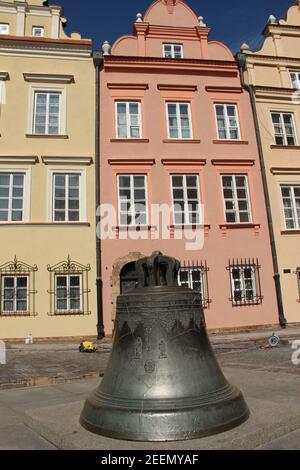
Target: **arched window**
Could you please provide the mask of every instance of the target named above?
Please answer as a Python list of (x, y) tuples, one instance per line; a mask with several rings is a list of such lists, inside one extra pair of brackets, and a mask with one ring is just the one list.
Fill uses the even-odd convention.
[(137, 273), (135, 267), (135, 262), (131, 262), (131, 263), (126, 264), (121, 271), (120, 276), (120, 289), (122, 295), (132, 289), (136, 288), (138, 283), (138, 278)]

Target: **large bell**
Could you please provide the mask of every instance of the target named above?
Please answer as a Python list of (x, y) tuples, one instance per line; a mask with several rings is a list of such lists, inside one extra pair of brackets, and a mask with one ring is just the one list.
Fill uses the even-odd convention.
[(114, 344), (108, 367), (101, 384), (86, 401), (80, 420), (82, 426), (91, 432), (116, 439), (140, 441), (171, 441), (192, 439), (210, 435), (228, 430), (239, 425), (249, 418), (249, 410), (240, 391), (227, 382), (217, 362), (207, 335), (204, 315), (199, 293), (183, 287), (179, 287), (177, 282), (180, 265), (175, 259), (162, 256), (161, 253), (154, 253), (151, 257), (140, 260), (136, 264), (140, 287), (118, 297)]

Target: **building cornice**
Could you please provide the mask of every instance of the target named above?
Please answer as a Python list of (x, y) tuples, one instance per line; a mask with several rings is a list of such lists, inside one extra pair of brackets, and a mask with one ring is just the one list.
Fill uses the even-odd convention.
[(186, 158), (173, 158), (167, 159), (167, 158), (161, 160), (162, 165), (167, 166), (193, 166), (193, 167), (200, 166), (204, 166), (208, 163), (206, 159)]
[(238, 66), (236, 61), (211, 60), (205, 59), (170, 59), (154, 57), (118, 56), (106, 56), (104, 59), (104, 70), (125, 69), (131, 69), (147, 71), (158, 71), (171, 72), (200, 73), (202, 72), (207, 73), (211, 71), (215, 74), (237, 76), (238, 70)]
[(109, 159), (107, 163), (111, 166), (136, 166), (134, 165), (141, 166), (151, 166), (155, 165), (156, 161), (155, 159), (151, 159), (139, 158), (132, 159), (126, 158), (128, 159)]
[(158, 90), (163, 91), (181, 91), (196, 92), (198, 89), (197, 85), (185, 85), (167, 84), (158, 84), (157, 86)]
[(256, 98), (262, 98), (267, 99), (280, 100), (291, 101), (295, 99), (295, 93), (299, 94), (299, 90), (297, 89), (291, 88), (271, 87), (257, 86), (253, 86)]
[(64, 157), (46, 156), (42, 156), (42, 162), (46, 165), (53, 165), (57, 164), (70, 165), (85, 165), (90, 166), (93, 162), (93, 158), (91, 157)]
[(242, 87), (238, 87), (220, 86), (206, 86), (205, 89), (207, 92), (212, 93), (232, 93), (239, 94), (243, 93), (243, 89)]
[(257, 62), (268, 63), (274, 63), (274, 65), (280, 65), (277, 63), (282, 62), (295, 63), (300, 64), (300, 58), (296, 58), (292, 57), (284, 56), (268, 55), (264, 55), (257, 53), (246, 52), (245, 54), (247, 58), (247, 63), (254, 64)]
[(215, 166), (222, 166), (220, 167), (228, 166), (239, 166), (239, 167), (243, 166), (247, 166), (247, 167), (256, 165), (255, 164), (255, 160), (253, 159), (214, 159), (210, 162)]
[(273, 175), (300, 175), (300, 168), (298, 167), (272, 167), (270, 170)]
[(119, 90), (145, 90), (149, 89), (149, 85), (148, 84), (128, 83), (108, 83), (107, 86), (108, 89)]
[(40, 83), (62, 83), (67, 84), (74, 83), (74, 75), (65, 75), (55, 74), (35, 73), (23, 73), (24, 80), (29, 82)]

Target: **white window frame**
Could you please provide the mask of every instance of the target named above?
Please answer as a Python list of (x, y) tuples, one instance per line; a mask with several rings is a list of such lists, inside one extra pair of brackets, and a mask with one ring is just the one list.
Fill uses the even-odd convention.
[[(214, 104), (215, 112), (215, 117), (217, 133), (218, 140), (236, 141), (240, 141), (241, 140), (241, 136), (240, 121), (239, 116), (238, 105), (235, 103), (216, 103)], [(238, 134), (238, 138), (233, 140), (230, 136), (230, 119), (228, 115), (228, 110), (226, 109), (230, 106), (235, 108), (235, 112), (237, 124)], [(225, 127), (226, 134), (226, 138), (221, 138), (219, 134), (218, 119), (217, 110), (217, 106), (222, 106), (225, 110), (224, 116), (226, 128)]]
[[(69, 168), (67, 169), (52, 169), (48, 171), (48, 196), (49, 194), (48, 203), (48, 222), (56, 224), (70, 224), (87, 223), (87, 191), (86, 174), (86, 170), (74, 170)], [(73, 175), (80, 175), (79, 184), (79, 197), (80, 205), (79, 214), (80, 218), (79, 221), (73, 222), (67, 222), (69, 221), (61, 222), (55, 222), (54, 211), (55, 207), (54, 206), (54, 174)]]
[(168, 58), (170, 57), (166, 57), (166, 53), (165, 48), (167, 46), (171, 47), (171, 58), (175, 59), (175, 51), (175, 47), (180, 47), (181, 51), (181, 57), (176, 59), (183, 59), (184, 57), (183, 48), (183, 44), (173, 43), (163, 43), (162, 47), (163, 53), (163, 58)]
[(300, 89), (300, 71), (291, 71), (289, 72), (291, 83), (292, 88), (294, 88), (293, 83), (292, 75), (296, 75), (296, 89)]
[[(24, 315), (29, 314), (30, 310), (30, 276), (28, 275), (11, 275), (7, 274), (1, 276), (1, 300), (2, 298), (1, 307), (1, 314), (8, 315), (12, 315), (12, 316), (16, 314), (20, 315)], [(27, 310), (17, 310), (17, 296), (16, 294), (17, 288), (16, 284), (18, 279), (23, 279), (26, 278), (27, 280), (27, 287), (26, 285), (27, 293), (26, 300), (27, 306)], [(14, 307), (12, 311), (4, 310), (4, 304), (5, 300), (4, 295), (4, 280), (6, 279), (14, 279), (14, 286), (13, 288), (14, 292), (13, 303), (13, 307)]]
[(203, 268), (191, 267), (190, 268), (186, 267), (182, 267), (179, 272), (178, 275), (178, 282), (179, 286), (185, 286), (186, 282), (181, 283), (181, 277), (180, 277), (182, 272), (187, 272), (188, 274), (188, 279), (187, 283), (189, 288), (193, 290), (194, 290), (193, 284), (194, 285), (193, 277), (193, 272), (200, 272), (201, 286), (201, 291), (200, 291), (202, 298), (202, 303), (204, 304), (207, 299), (205, 299), (205, 288), (204, 281), (205, 283), (204, 275), (205, 277), (205, 272)]
[[(195, 173), (171, 173), (170, 176), (170, 182), (172, 194), (172, 206), (173, 220), (174, 226), (199, 226), (203, 225), (203, 216), (201, 203), (200, 180), (199, 175)], [(188, 205), (187, 188), (187, 176), (195, 176), (197, 179), (198, 205), (199, 203), (199, 223), (194, 224), (189, 222), (189, 218), (190, 214)], [(184, 223), (176, 223), (175, 210), (174, 193), (173, 180), (173, 176), (178, 176), (183, 177), (183, 181), (184, 203)]]
[[(67, 113), (67, 91), (66, 87), (49, 87), (31, 87), (29, 91), (29, 104), (30, 102), (29, 111), (27, 132), (30, 135), (52, 136), (67, 135), (66, 121)], [(35, 93), (60, 93), (60, 104), (59, 127), (59, 134), (34, 134), (35, 110)]]
[[(32, 29), (32, 36), (37, 37), (44, 37), (45, 29), (43, 26), (33, 26)], [(41, 35), (36, 34), (37, 29), (38, 30), (41, 30)]]
[[(148, 175), (144, 173), (119, 173), (117, 176), (117, 180), (118, 202), (118, 219), (120, 227), (145, 227), (149, 226), (149, 217), (148, 194)], [(135, 203), (134, 196), (134, 176), (143, 176), (144, 178), (145, 184), (144, 188), (145, 192), (146, 210), (145, 209), (146, 215), (146, 224), (140, 225), (135, 225), (135, 211), (134, 207)], [(132, 223), (128, 225), (129, 224), (121, 224), (121, 209), (120, 186), (120, 177), (123, 176), (130, 177), (130, 191), (131, 195), (130, 204), (130, 214), (132, 218)]]
[[(83, 309), (83, 290), (82, 286), (83, 286), (82, 274), (78, 273), (58, 273), (56, 274), (55, 275), (55, 314), (67, 314), (69, 313), (76, 314), (82, 313)], [(58, 305), (57, 304), (58, 300), (57, 293), (57, 279), (60, 277), (65, 277), (67, 280), (67, 287), (66, 285), (67, 293), (67, 309), (57, 309)], [(70, 306), (71, 297), (70, 296), (70, 288), (71, 290), (70, 281), (71, 277), (78, 277), (80, 282), (79, 281), (80, 301), (80, 308), (78, 309), (71, 309)]]
[[(275, 145), (282, 145), (291, 147), (299, 145), (298, 144), (298, 139), (296, 127), (294, 114), (293, 112), (277, 111), (271, 111), (271, 120), (273, 131), (274, 141)], [(293, 145), (289, 145), (287, 141), (287, 135), (285, 127), (285, 124), (283, 120), (283, 115), (289, 115), (292, 117), (293, 135), (295, 142)], [(275, 125), (273, 122), (273, 114), (278, 114), (280, 117), (280, 124), (283, 131), (283, 132), (284, 133), (279, 135), (282, 136), (284, 140), (283, 144), (277, 144), (276, 141), (276, 136), (280, 134), (275, 134)]]
[[(300, 184), (296, 184), (289, 183), (285, 184), (281, 184), (280, 187), (280, 193), (282, 206), (285, 229), (288, 231), (292, 231), (296, 230), (296, 231), (300, 229), (300, 221), (298, 220), (297, 213), (296, 199), (294, 189), (296, 187), (300, 189)], [(296, 227), (292, 228), (287, 227), (287, 220), (285, 216), (284, 198), (282, 194), (282, 189), (285, 188), (292, 189), (292, 195), (291, 200), (292, 206), (291, 208), (293, 212), (293, 221)]]
[[(140, 101), (132, 100), (124, 101), (120, 100), (116, 100), (115, 103), (115, 126), (116, 138), (121, 140), (125, 139), (132, 140), (138, 140), (143, 138), (142, 120), (142, 116), (141, 114), (142, 110), (141, 107), (141, 103)], [(125, 137), (119, 137), (118, 132), (118, 104), (126, 104), (126, 116), (127, 136)], [(139, 125), (137, 126), (131, 126), (131, 115), (129, 112), (130, 104), (137, 104), (138, 106), (138, 117)], [(131, 137), (131, 127), (139, 127), (140, 135), (139, 137)]]
[(9, 23), (2, 23), (2, 21), (0, 24), (0, 28), (3, 27), (5, 28), (5, 30), (1, 32), (0, 30), (0, 35), (9, 35), (9, 31), (10, 27)]
[[(193, 127), (191, 111), (191, 103), (187, 101), (166, 101), (166, 116), (168, 135), (168, 139), (171, 140), (193, 140)], [(180, 114), (180, 105), (187, 105), (188, 107), (188, 114), (190, 130), (190, 136), (189, 138), (185, 137), (182, 137), (181, 115)], [(169, 114), (168, 104), (175, 105), (176, 105), (176, 114), (178, 126), (178, 137), (171, 137), (170, 135)]]
[[(231, 281), (232, 297), (232, 301), (233, 305), (247, 305), (256, 302), (257, 296), (257, 282), (256, 275), (257, 267), (254, 265), (245, 265), (241, 266), (232, 266), (230, 270)], [(251, 269), (251, 274), (252, 274), (251, 278), (253, 285), (253, 301), (247, 300), (245, 295), (247, 291), (244, 273), (244, 269)], [(233, 271), (239, 269), (240, 273), (240, 278), (239, 279), (241, 283), (242, 289), (238, 291), (235, 288), (235, 280), (233, 276)], [(242, 292), (242, 296), (243, 300), (236, 302), (234, 294), (236, 292)], [(242, 276), (241, 274), (242, 270)]]
[[(244, 174), (230, 174), (223, 173), (221, 176), (221, 183), (223, 203), (224, 213), (224, 220), (226, 224), (231, 225), (250, 224), (253, 222), (251, 201), (249, 189), (248, 175)], [(238, 207), (238, 203), (239, 199), (237, 196), (236, 177), (244, 177), (246, 182), (247, 200), (249, 208), (249, 221), (245, 222), (240, 222), (240, 216)], [(224, 194), (223, 177), (231, 177), (233, 180), (234, 201), (236, 214), (238, 220), (235, 222), (227, 222), (227, 212), (233, 212), (226, 209), (226, 201), (230, 199), (225, 198)]]
[[(24, 175), (23, 203), (23, 217), (22, 221), (0, 221), (0, 224), (19, 224), (26, 223), (30, 221), (30, 217), (31, 195), (31, 169), (4, 169), (0, 168), (0, 174), (6, 174), (4, 173), (13, 174), (20, 174)], [(11, 206), (11, 200), (10, 198), (9, 206)], [(10, 216), (11, 219), (11, 213)], [(11, 189), (10, 192), (11, 194)]]

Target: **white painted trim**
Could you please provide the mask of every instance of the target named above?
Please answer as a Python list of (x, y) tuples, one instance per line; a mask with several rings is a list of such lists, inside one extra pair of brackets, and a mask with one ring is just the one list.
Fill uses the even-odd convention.
[(1, 35), (9, 35), (10, 26), (9, 23), (4, 22), (0, 22), (0, 26), (2, 26), (6, 27), (6, 30), (1, 33), (0, 34)]
[[(222, 197), (223, 201), (224, 217), (224, 223), (232, 225), (249, 224), (253, 224), (253, 219), (251, 201), (249, 189), (248, 178), (248, 174), (228, 173), (223, 173), (220, 175), (221, 181)], [(239, 220), (235, 222), (227, 222), (226, 217), (226, 203), (224, 195), (223, 177), (231, 177), (233, 182), (234, 202), (236, 215)], [(244, 177), (246, 182), (247, 199), (249, 210), (249, 221), (245, 222), (241, 222), (239, 213), (238, 204), (237, 204), (239, 200), (237, 196), (236, 177)]]
[[(117, 180), (118, 202), (118, 222), (120, 227), (145, 227), (149, 226), (149, 209), (148, 186), (148, 175), (144, 173), (130, 173), (122, 172), (117, 175)], [(120, 190), (120, 186), (119, 181), (122, 176), (130, 177), (130, 192), (131, 196), (130, 201), (131, 208), (130, 215), (135, 215), (135, 211), (131, 211), (135, 204), (134, 193), (134, 176), (143, 176), (145, 183), (144, 187), (145, 193), (146, 211), (146, 224), (142, 225), (135, 225), (135, 219), (136, 218), (132, 217), (132, 223), (134, 219), (134, 223), (129, 224), (121, 224), (121, 207)]]
[(21, 4), (17, 5), (17, 18), (16, 35), (19, 36), (24, 36), (25, 34), (25, 16), (26, 6), (24, 5), (19, 5)]
[(69, 165), (67, 164), (74, 165), (90, 165), (94, 162), (92, 157), (56, 157), (44, 156), (46, 157), (42, 157), (42, 160), (45, 165), (58, 164), (64, 164)]
[[(65, 272), (67, 273), (56, 273), (54, 277), (55, 277), (55, 285), (54, 302), (54, 306), (55, 314), (61, 314), (65, 313), (66, 315), (69, 313), (75, 314), (83, 311), (83, 275), (80, 273), (71, 273)], [(57, 309), (57, 278), (60, 277), (66, 277), (67, 281), (67, 287), (66, 285), (67, 293), (67, 309), (62, 309), (64, 310)], [(70, 299), (71, 301), (70, 294), (70, 278), (72, 277), (78, 277), (80, 281), (79, 289), (80, 293), (80, 308), (75, 310), (70, 309)]]
[(74, 75), (66, 75), (54, 74), (34, 73), (23, 73), (24, 80), (28, 82), (39, 83), (56, 83), (69, 84), (74, 82)]
[[(143, 137), (142, 121), (141, 112), (141, 102), (139, 101), (130, 100), (128, 101), (116, 100), (115, 103), (115, 126), (116, 138), (119, 139), (142, 139)], [(125, 137), (119, 137), (118, 132), (118, 104), (125, 104), (126, 106), (126, 118), (127, 136)], [(138, 126), (131, 126), (131, 115), (129, 112), (130, 104), (137, 104), (138, 106)], [(139, 137), (131, 137), (130, 133), (131, 127), (139, 127), (139, 131), (140, 135)]]
[[(197, 226), (203, 226), (203, 212), (201, 207), (201, 203), (200, 180), (199, 174), (195, 173), (182, 173), (175, 171), (170, 174), (170, 183), (172, 195), (172, 204), (173, 222), (174, 226), (189, 226), (193, 225)], [(189, 218), (190, 214), (188, 206), (187, 187), (186, 180), (188, 176), (195, 176), (197, 179), (197, 190), (198, 202), (199, 206), (198, 209), (199, 223), (194, 224), (189, 222)], [(174, 190), (173, 181), (173, 176), (178, 176), (183, 177), (183, 185), (182, 189), (184, 194), (184, 222), (178, 224), (176, 223), (175, 212)]]
[[(67, 115), (67, 91), (66, 87), (31, 87), (29, 90), (29, 110), (27, 130), (27, 134), (31, 134), (36, 135), (34, 132), (34, 115), (35, 97), (35, 93), (43, 93), (43, 92), (47, 93), (56, 92), (61, 94), (60, 104), (59, 127), (59, 135), (67, 135), (66, 117)], [(42, 135), (48, 135), (47, 133)]]
[[(53, 178), (54, 174), (71, 174), (80, 175), (79, 189), (80, 211), (79, 210), (80, 219), (77, 223), (87, 223), (87, 193), (86, 170), (84, 169), (80, 170), (60, 169), (48, 169), (48, 197), (47, 218), (48, 222), (53, 223), (53, 204), (54, 200), (53, 189)], [(62, 222), (63, 225), (69, 222)]]
[[(11, 173), (24, 174), (24, 183), (23, 206), (23, 220), (19, 224), (31, 222), (30, 221), (31, 198), (31, 169), (6, 169), (0, 168), (0, 173)], [(10, 221), (8, 222), (3, 222), (3, 224), (8, 225), (12, 223), (14, 224), (18, 224), (18, 222), (14, 222)]]
[[(45, 33), (45, 29), (44, 26), (32, 26), (32, 36), (35, 37), (44, 37)], [(41, 35), (36, 34), (37, 29), (38, 30), (41, 30)]]
[[(238, 105), (235, 103), (228, 103), (216, 102), (214, 103), (215, 113), (215, 119), (217, 134), (217, 139), (220, 140), (232, 141), (233, 142), (241, 141), (241, 135), (240, 122), (238, 109)], [(238, 133), (238, 138), (236, 139), (231, 139), (230, 136), (230, 125), (229, 118), (227, 110), (227, 106), (234, 106), (235, 108), (235, 115), (237, 123)], [(219, 136), (218, 119), (216, 106), (223, 106), (225, 109), (225, 113), (224, 117), (226, 125), (226, 132), (229, 137), (227, 138), (222, 138)]]
[(287, 136), (285, 126), (285, 124), (283, 119), (283, 115), (291, 115), (294, 134), (293, 135), (295, 139), (295, 143), (294, 145), (290, 145), (290, 147), (293, 147), (298, 145), (298, 138), (296, 125), (294, 112), (286, 111), (272, 111), (271, 109), (270, 114), (273, 131), (274, 144), (277, 145), (276, 142), (275, 124), (273, 122), (273, 114), (278, 114), (280, 117), (280, 124), (283, 131), (283, 135), (284, 141), (283, 145), (288, 146), (287, 140)]
[[(245, 295), (247, 291), (246, 286), (244, 274), (244, 269), (251, 269), (251, 278), (253, 285), (253, 292), (254, 298), (257, 298), (257, 283), (256, 278), (257, 266), (253, 264), (246, 264), (242, 266), (235, 266), (237, 267), (232, 266), (230, 270), (231, 282), (232, 297), (232, 301), (234, 305), (248, 305), (248, 302), (245, 296)], [(234, 289), (235, 284), (235, 280), (233, 277), (233, 270), (236, 270), (234, 269), (239, 269), (240, 276), (239, 277), (239, 281), (241, 285), (241, 290), (237, 291), (242, 293), (243, 300), (241, 301), (235, 301), (234, 298), (234, 294), (236, 291), (235, 287)]]
[(163, 43), (162, 46), (163, 54), (163, 58), (168, 58), (165, 54), (165, 46), (171, 46), (171, 53), (172, 57), (171, 58), (175, 59), (175, 52), (174, 47), (175, 46), (179, 46), (181, 49), (181, 56), (180, 58), (176, 58), (177, 59), (179, 60), (184, 58), (183, 45), (182, 43), (173, 43), (167, 42), (169, 43)]
[[(166, 115), (167, 123), (168, 139), (175, 140), (193, 140), (193, 127), (191, 111), (191, 103), (187, 101), (166, 101)], [(180, 105), (184, 104), (183, 105), (188, 105), (189, 128), (190, 126), (190, 138), (182, 137), (181, 117), (180, 112)], [(169, 115), (169, 113), (168, 106), (170, 104), (176, 105), (176, 113), (178, 129), (179, 136), (177, 138), (173, 137), (170, 136)]]

